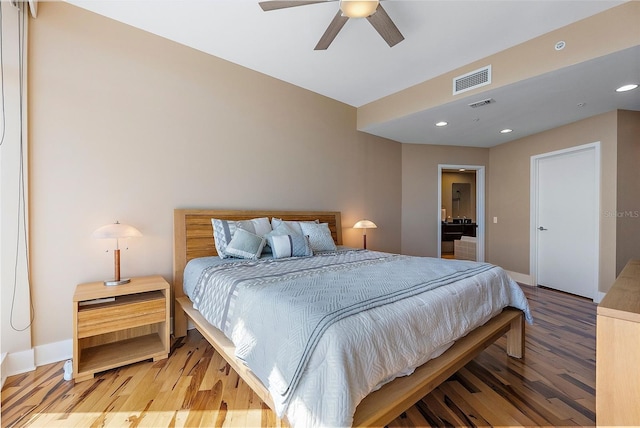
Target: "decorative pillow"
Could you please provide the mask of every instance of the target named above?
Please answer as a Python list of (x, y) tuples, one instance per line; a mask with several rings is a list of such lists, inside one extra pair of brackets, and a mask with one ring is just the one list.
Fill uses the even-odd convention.
[(257, 235), (244, 230), (245, 229), (238, 228), (233, 236), (233, 237), (226, 247), (225, 252), (226, 255), (236, 257), (255, 260), (259, 258), (266, 241), (263, 237)]
[(284, 235), (293, 234), (302, 235), (301, 230), (299, 231), (296, 230), (294, 222), (287, 222), (277, 219), (276, 218), (277, 222), (271, 224), (273, 227), (271, 231), (264, 235), (264, 237), (267, 241), (264, 250), (263, 248), (263, 253), (267, 254), (273, 252), (270, 245), (269, 236)]
[(274, 259), (292, 257), (308, 257), (313, 255), (313, 251), (312, 251), (307, 237), (295, 233), (288, 235), (272, 235), (268, 237), (268, 242), (271, 247), (273, 256)]
[(308, 236), (311, 248), (314, 252), (319, 251), (335, 251), (337, 248), (333, 239), (327, 223), (316, 224), (314, 223), (299, 223), (304, 236)]
[(296, 234), (302, 236), (302, 233), (298, 233), (293, 226), (285, 222), (281, 222), (274, 227), (270, 232), (264, 235), (264, 238), (267, 239), (267, 245), (269, 245), (269, 236), (288, 235), (292, 235)]
[(251, 225), (255, 228), (255, 234), (259, 236), (263, 236), (272, 230), (272, 228), (268, 217), (261, 217), (263, 218), (258, 218), (250, 220)]
[(233, 221), (217, 219), (211, 219), (213, 230), (215, 246), (219, 257), (223, 259), (229, 257), (225, 251), (227, 246), (239, 228), (259, 236), (263, 236), (271, 231), (271, 225), (267, 217), (248, 220), (238, 221)]
[(286, 224), (292, 228), (294, 232), (303, 235), (302, 230), (300, 226), (301, 223), (312, 223), (318, 224), (320, 220), (310, 221), (288, 221), (284, 220), (274, 217), (271, 222), (272, 229), (276, 229), (282, 223)]

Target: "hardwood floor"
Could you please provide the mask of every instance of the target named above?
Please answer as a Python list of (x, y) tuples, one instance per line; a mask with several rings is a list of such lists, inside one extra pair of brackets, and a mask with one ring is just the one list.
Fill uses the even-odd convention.
[[(40, 367), (36, 371), (7, 378), (1, 397), (1, 421), (3, 427), (23, 426), (40, 427), (210, 427), (214, 426), (247, 427), (257, 426), (272, 427), (286, 426), (269, 408), (264, 405), (196, 331), (191, 331), (188, 336), (174, 342), (169, 359), (154, 362), (144, 362), (104, 372), (91, 381), (75, 384), (62, 380), (62, 362)], [(595, 325), (596, 305), (585, 299), (546, 289), (524, 287), (536, 322), (533, 326), (527, 325), (525, 357), (522, 361), (506, 357), (506, 339), (502, 338), (393, 422), (389, 427), (440, 426), (593, 426), (595, 419)]]

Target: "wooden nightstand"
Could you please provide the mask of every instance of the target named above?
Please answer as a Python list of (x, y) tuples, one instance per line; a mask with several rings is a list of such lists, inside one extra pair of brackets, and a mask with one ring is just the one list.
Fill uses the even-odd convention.
[[(73, 299), (74, 304), (73, 327), (74, 332), (73, 349), (73, 375), (76, 382), (92, 379), (95, 373), (152, 358), (156, 361), (168, 357), (170, 345), (169, 333), (170, 323), (170, 286), (160, 275), (131, 278), (131, 283), (115, 286), (105, 286), (102, 281), (77, 285)], [(86, 304), (97, 299), (106, 299), (102, 303)]]

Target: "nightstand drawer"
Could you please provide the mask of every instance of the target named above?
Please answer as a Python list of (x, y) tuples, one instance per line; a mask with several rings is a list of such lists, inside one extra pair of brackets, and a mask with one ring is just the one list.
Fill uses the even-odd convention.
[(149, 324), (166, 321), (166, 301), (161, 292), (155, 292), (142, 295), (124, 296), (119, 296), (115, 302), (95, 307), (83, 307), (78, 311), (77, 330), (77, 337), (82, 338), (126, 329)]

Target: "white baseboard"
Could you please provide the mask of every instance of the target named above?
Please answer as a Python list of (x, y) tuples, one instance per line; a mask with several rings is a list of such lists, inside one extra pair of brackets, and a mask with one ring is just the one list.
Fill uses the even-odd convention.
[(34, 348), (35, 352), (35, 362), (36, 366), (40, 366), (65, 360), (72, 358), (73, 352), (73, 343), (72, 339), (69, 339), (61, 341), (37, 346)]
[[(534, 287), (536, 286), (533, 283), (533, 278), (529, 275), (510, 271), (506, 271), (509, 276), (515, 281), (521, 284)], [(597, 291), (593, 299), (594, 303), (599, 304), (606, 294), (602, 292)]]
[(11, 353), (7, 353), (2, 361), (2, 365), (1, 369), (2, 375), (2, 384), (4, 384), (6, 377), (24, 373), (35, 370), (36, 367), (35, 362), (35, 354), (33, 348), (28, 350)]
[(72, 358), (73, 343), (71, 339), (38, 346), (28, 350), (17, 352), (3, 354), (0, 369), (2, 386), (7, 377), (32, 371), (39, 366), (62, 361)]
[(509, 276), (515, 281), (521, 284), (527, 285), (530, 286), (534, 286), (533, 282), (533, 278), (529, 275), (516, 272), (506, 271)]
[(3, 387), (7, 377), (7, 374), (4, 365), (7, 355), (7, 353), (2, 353), (0, 356), (0, 388), (2, 388)]

